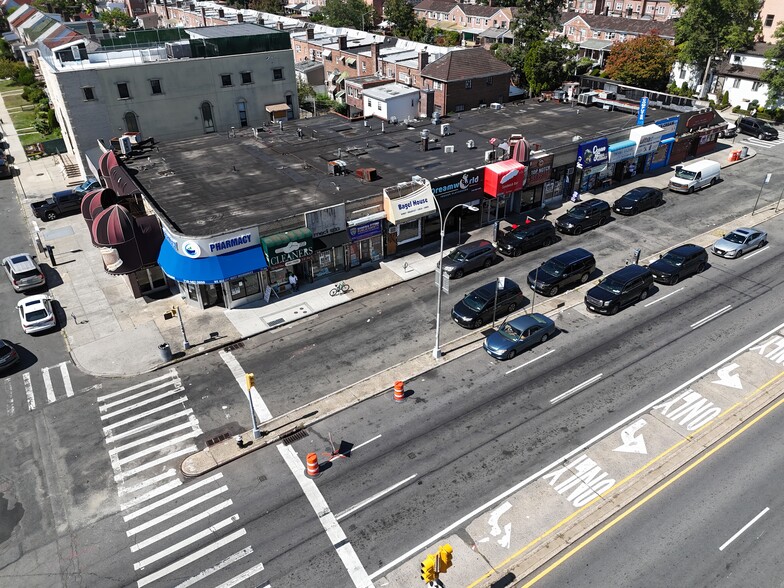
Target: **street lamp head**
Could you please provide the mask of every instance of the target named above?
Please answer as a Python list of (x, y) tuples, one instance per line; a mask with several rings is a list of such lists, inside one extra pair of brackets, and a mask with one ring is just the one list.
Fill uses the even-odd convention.
[(464, 207), (470, 211), (475, 212), (476, 212), (480, 209), (476, 206), (470, 205), (464, 205)]

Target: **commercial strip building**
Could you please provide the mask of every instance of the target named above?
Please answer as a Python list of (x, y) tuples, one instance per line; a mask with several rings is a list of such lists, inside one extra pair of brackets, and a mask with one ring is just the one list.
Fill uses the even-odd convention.
[[(288, 293), (290, 272), (304, 282), (319, 280), (411, 250), (438, 240), (442, 214), (462, 203), (477, 207), (476, 213), (462, 207), (449, 216), (448, 232), (467, 230), (566, 199), (574, 189), (592, 190), (713, 149), (724, 122), (714, 111), (679, 113), (659, 111), (640, 126), (627, 114), (599, 109), (577, 110), (561, 104), (520, 104), (498, 109), (477, 109), (435, 124), (429, 120), (397, 125), (376, 120), (351, 122), (335, 115), (286, 123), (261, 134), (250, 129), (162, 143), (140, 155), (127, 157), (109, 150), (97, 165), (106, 185), (116, 193), (120, 202), (104, 201), (108, 190), (99, 191), (84, 218), (94, 218), (94, 240), (103, 250), (107, 272), (126, 275), (136, 296), (174, 284), (191, 304), (204, 308), (217, 305), (229, 308), (273, 299)], [(157, 233), (146, 226), (152, 216), (161, 226)], [(126, 263), (124, 250), (134, 258)]]

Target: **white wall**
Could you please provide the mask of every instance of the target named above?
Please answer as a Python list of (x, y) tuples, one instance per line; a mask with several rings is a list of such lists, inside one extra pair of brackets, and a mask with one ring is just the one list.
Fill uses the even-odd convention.
[[(419, 106), (419, 98), (418, 93), (412, 93), (409, 95), (395, 96), (389, 97), (384, 100), (379, 100), (371, 96), (367, 96), (367, 89), (363, 97), (364, 111), (365, 118), (373, 116), (387, 121), (394, 117), (399, 121), (418, 118)], [(372, 102), (372, 106), (368, 106), (369, 101)]]

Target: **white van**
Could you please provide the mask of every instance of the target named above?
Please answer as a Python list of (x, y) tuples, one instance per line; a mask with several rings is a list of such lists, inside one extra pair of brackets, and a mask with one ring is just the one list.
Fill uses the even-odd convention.
[(700, 160), (684, 166), (676, 166), (676, 174), (670, 178), (668, 186), (670, 191), (687, 193), (691, 193), (708, 185), (713, 185), (720, 180), (721, 165), (718, 162), (710, 160)]

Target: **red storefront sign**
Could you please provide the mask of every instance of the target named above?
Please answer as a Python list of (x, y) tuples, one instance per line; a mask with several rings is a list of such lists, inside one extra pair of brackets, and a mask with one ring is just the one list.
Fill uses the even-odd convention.
[(519, 162), (514, 160), (507, 160), (491, 164), (485, 167), (484, 186), (484, 192), (492, 197), (496, 197), (500, 194), (508, 194), (522, 189), (525, 181), (525, 166)]

